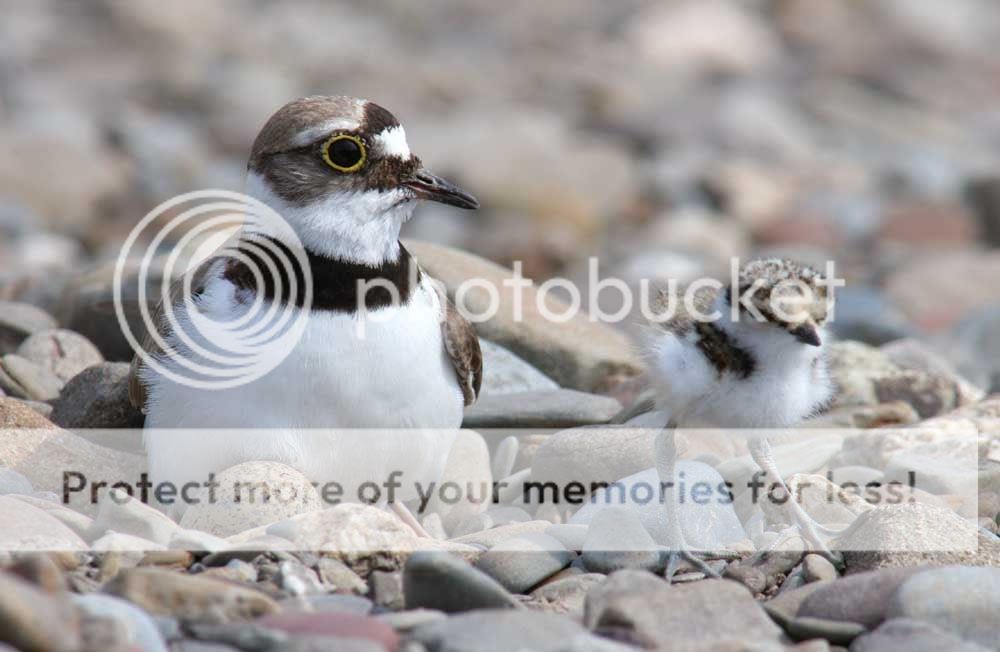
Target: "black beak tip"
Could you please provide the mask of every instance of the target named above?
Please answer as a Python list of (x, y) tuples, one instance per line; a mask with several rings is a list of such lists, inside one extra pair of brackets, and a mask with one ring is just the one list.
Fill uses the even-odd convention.
[(817, 329), (810, 326), (799, 326), (791, 331), (791, 334), (801, 343), (817, 347), (822, 343)]
[(477, 198), (464, 190), (444, 179), (422, 168), (410, 180), (405, 183), (414, 193), (417, 198), (441, 203), (469, 210), (479, 209), (480, 204)]

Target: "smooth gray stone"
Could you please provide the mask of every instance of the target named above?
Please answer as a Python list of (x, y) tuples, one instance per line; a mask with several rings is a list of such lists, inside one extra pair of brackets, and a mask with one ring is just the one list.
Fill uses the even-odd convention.
[(835, 645), (847, 646), (856, 638), (867, 631), (863, 625), (847, 621), (838, 621), (806, 617), (798, 617), (792, 619), (785, 624), (785, 630), (794, 640), (803, 641), (818, 638), (822, 638)]
[(850, 652), (944, 652), (985, 652), (990, 649), (962, 639), (929, 623), (907, 618), (895, 618), (886, 621), (873, 632), (858, 637), (851, 645)]
[(483, 356), (483, 378), (480, 397), (531, 391), (559, 389), (559, 385), (531, 364), (502, 346), (481, 338), (480, 343)]
[(412, 554), (404, 567), (403, 576), (403, 589), (407, 609), (426, 608), (452, 613), (478, 609), (498, 608), (503, 609), (520, 608), (520, 604), (505, 588), (490, 576), (448, 553), (419, 551)]
[(38, 332), (32, 335), (19, 346), (17, 354), (51, 371), (62, 381), (67, 381), (89, 367), (104, 361), (103, 357), (95, 346), (83, 336), (70, 330), (60, 329), (52, 329)]
[(483, 512), (474, 514), (462, 520), (455, 528), (452, 534), (452, 539), (515, 523), (524, 523), (532, 520), (532, 516), (522, 508), (514, 506), (499, 506), (490, 508)]
[(1000, 568), (988, 567), (960, 567), (956, 566), (928, 570), (906, 579), (889, 599), (886, 614), (887, 618), (905, 617), (928, 622), (965, 639), (982, 645), (996, 647), (1000, 638), (1000, 624), (997, 617), (1000, 612)]
[(370, 575), (368, 579), (370, 589), (369, 593), (372, 597), (376, 605), (393, 610), (399, 610), (404, 608), (405, 602), (403, 587), (402, 574), (398, 572), (391, 572), (375, 570)]
[(510, 427), (541, 428), (558, 428), (582, 425), (607, 423), (622, 409), (620, 404), (615, 398), (566, 389), (523, 392), (483, 396), (474, 404), (466, 408), (462, 426), (466, 428), (506, 428)]
[(0, 301), (0, 355), (15, 351), (18, 346), (33, 333), (57, 327), (56, 319), (43, 310), (32, 305), (23, 303), (7, 301)]
[(663, 568), (665, 564), (663, 552), (645, 529), (637, 514), (624, 508), (610, 507), (601, 510), (594, 516), (585, 538), (581, 558), (584, 566), (588, 571), (608, 574), (621, 569), (633, 569), (657, 571)]
[[(672, 494), (678, 502), (676, 512), (687, 546), (703, 550), (716, 550), (748, 538), (728, 497), (719, 491), (719, 485), (725, 481), (714, 469), (700, 462), (682, 460), (677, 462), (675, 469), (675, 490)], [(656, 469), (648, 469), (622, 479), (614, 486), (598, 491), (590, 503), (581, 508), (570, 520), (570, 524), (587, 524), (606, 506), (625, 508), (637, 515), (643, 526), (657, 544), (669, 545), (671, 541), (666, 508), (659, 492), (661, 481)], [(693, 499), (696, 486), (708, 488), (709, 494), (700, 505)], [(678, 493), (682, 479), (685, 486), (684, 496)]]
[(582, 573), (546, 583), (533, 591), (530, 596), (538, 603), (545, 605), (545, 609), (559, 613), (566, 613), (582, 616), (587, 596), (590, 590), (604, 582), (606, 578), (603, 574), (595, 573)]
[(47, 401), (57, 398), (65, 383), (48, 369), (16, 354), (7, 354), (0, 361), (6, 374), (23, 392), (25, 398), (38, 401)]
[(683, 649), (697, 645), (707, 650), (750, 641), (762, 647), (770, 645), (776, 648), (783, 638), (782, 631), (766, 614), (747, 589), (738, 583), (726, 580), (707, 580), (670, 586), (665, 582), (651, 590), (637, 590), (617, 592), (607, 597), (601, 611), (596, 617), (594, 631), (599, 634), (606, 631), (610, 634), (629, 633), (631, 641), (642, 642), (643, 646), (652, 649)]
[(447, 614), (437, 610), (420, 608), (411, 610), (383, 613), (375, 616), (376, 619), (388, 625), (397, 631), (407, 632), (418, 627), (431, 623), (439, 622), (447, 619)]
[(319, 613), (348, 613), (360, 615), (367, 615), (372, 611), (373, 602), (366, 598), (354, 595), (330, 593), (330, 594), (302, 596), (291, 598), (280, 602), (285, 612), (300, 611)]
[(585, 599), (583, 621), (584, 625), (589, 629), (593, 629), (604, 610), (616, 596), (635, 593), (650, 594), (660, 591), (669, 586), (665, 579), (647, 571), (639, 570), (620, 570), (609, 575), (605, 581), (589, 589)]
[[(65, 428), (90, 428), (99, 429), (122, 428), (142, 428), (145, 416), (130, 403), (128, 392), (129, 363), (106, 362), (85, 369), (67, 382), (59, 397), (53, 404), (52, 421)], [(135, 445), (141, 445), (141, 438), (136, 438), (136, 442), (125, 450), (132, 450)]]
[(0, 467), (0, 495), (7, 494), (12, 494), (31, 495), (33, 491), (31, 483), (25, 476), (12, 469), (4, 468)]
[(509, 652), (513, 650), (557, 650), (561, 645), (578, 637), (585, 637), (589, 634), (583, 627), (568, 618), (553, 614), (529, 611), (473, 611), (419, 627), (412, 631), (411, 636), (427, 647), (430, 652)]
[(476, 562), (475, 566), (495, 579), (508, 590), (514, 593), (525, 593), (542, 581), (569, 565), (573, 556), (556, 538), (540, 533), (528, 533), (499, 543), (480, 556)]
[(886, 611), (890, 597), (904, 581), (916, 574), (925, 571), (926, 567), (902, 567), (881, 569), (849, 576), (825, 584), (805, 598), (795, 615), (799, 617), (808, 617), (832, 620), (856, 622), (872, 629), (879, 625), (886, 617)]

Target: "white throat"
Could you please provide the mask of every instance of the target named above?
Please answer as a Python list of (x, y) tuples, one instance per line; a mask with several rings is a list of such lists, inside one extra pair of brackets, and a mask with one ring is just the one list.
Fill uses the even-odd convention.
[(246, 192), (276, 211), (289, 224), (301, 241), (306, 250), (318, 255), (360, 264), (375, 266), (397, 259), (399, 252), (399, 235), (402, 224), (412, 215), (415, 205), (402, 191), (393, 190), (381, 192), (376, 190), (332, 194), (303, 206), (293, 205), (278, 196), (264, 177), (252, 171), (247, 174)]

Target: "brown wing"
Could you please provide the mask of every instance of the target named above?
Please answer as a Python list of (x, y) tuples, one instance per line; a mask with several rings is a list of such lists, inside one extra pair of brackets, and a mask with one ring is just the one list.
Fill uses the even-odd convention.
[[(145, 413), (146, 409), (147, 391), (140, 374), (143, 364), (143, 358), (136, 353), (131, 363), (128, 390), (131, 404)], [(194, 298), (204, 291), (206, 283), (216, 263), (220, 262), (222, 258), (210, 257), (203, 262), (194, 270), (191, 280), (191, 293)], [(165, 338), (169, 333), (169, 324), (164, 321), (164, 300), (160, 300), (150, 317), (156, 326), (160, 338)], [(176, 304), (183, 299), (184, 283), (184, 277), (174, 281), (171, 285), (166, 299), (172, 304)], [(141, 343), (143, 350), (151, 355), (157, 355), (162, 353), (162, 349), (158, 344), (151, 333), (146, 332)]]
[(445, 308), (445, 319), (443, 325), (443, 336), (445, 347), (456, 373), (466, 406), (473, 404), (478, 397), (482, 382), (483, 359), (478, 337), (473, 327), (446, 297), (442, 297)]

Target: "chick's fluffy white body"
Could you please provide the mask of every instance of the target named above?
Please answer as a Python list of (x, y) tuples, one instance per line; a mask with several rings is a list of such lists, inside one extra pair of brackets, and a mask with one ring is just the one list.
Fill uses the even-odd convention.
[(745, 378), (730, 370), (718, 371), (698, 346), (699, 333), (692, 331), (681, 334), (659, 329), (649, 339), (647, 349), (650, 376), (656, 391), (658, 407), (667, 411), (677, 425), (704, 425), (729, 428), (776, 428), (789, 427), (810, 416), (828, 402), (833, 393), (833, 386), (828, 373), (823, 346), (802, 346), (783, 331), (728, 320), (728, 307), (720, 306), (723, 317), (713, 323), (738, 346), (747, 351), (755, 361), (753, 371)]

